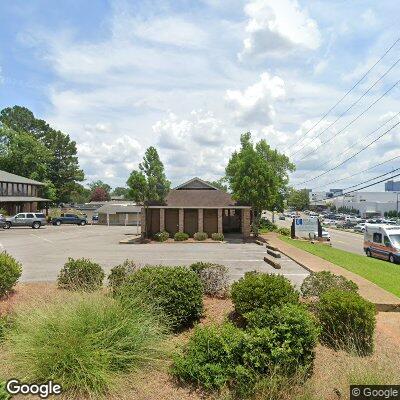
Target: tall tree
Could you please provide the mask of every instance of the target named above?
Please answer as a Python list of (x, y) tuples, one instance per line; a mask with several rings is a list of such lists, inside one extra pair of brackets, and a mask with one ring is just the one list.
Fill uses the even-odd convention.
[(52, 157), (45, 166), (47, 170), (46, 179), (52, 182), (56, 190), (58, 201), (68, 201), (70, 194), (74, 189), (76, 184), (84, 179), (83, 171), (79, 167), (76, 144), (67, 134), (52, 128), (43, 120), (35, 118), (33, 113), (28, 108), (17, 106), (3, 109), (0, 113), (0, 121), (16, 132), (21, 133), (28, 133), (32, 135), (51, 152)]
[(305, 189), (300, 190), (290, 189), (287, 201), (288, 206), (295, 208), (295, 210), (300, 211), (307, 210), (305, 209), (309, 208), (310, 203), (309, 192)]
[(125, 187), (115, 187), (111, 193), (111, 195), (116, 196), (122, 196), (124, 199), (128, 199), (129, 197), (129, 189)]
[(99, 180), (89, 183), (88, 185), (91, 191), (93, 191), (97, 188), (101, 188), (108, 194), (109, 194), (111, 190), (111, 186), (104, 182), (100, 180)]
[(271, 149), (265, 140), (260, 141), (254, 145), (252, 141), (250, 131), (241, 136), (241, 146), (240, 150), (233, 153), (226, 168), (226, 176), (234, 198), (237, 200), (252, 206), (253, 228), (254, 235), (258, 235), (258, 232), (262, 211), (266, 209), (271, 210), (283, 208), (283, 202), (288, 186), (288, 171), (294, 171), (295, 167), (285, 155)]
[(227, 178), (225, 177), (223, 177), (219, 179), (214, 181), (207, 181), (208, 183), (217, 188), (223, 191), (228, 192)]
[(135, 202), (144, 204), (146, 214), (147, 212), (147, 206), (150, 201), (163, 202), (170, 188), (170, 182), (166, 177), (163, 164), (159, 157), (157, 150), (153, 147), (149, 147), (146, 151), (142, 163), (139, 164), (139, 170), (133, 170), (127, 181), (127, 185), (129, 188), (129, 195)]
[(106, 201), (110, 200), (110, 196), (109, 194), (104, 188), (100, 187), (96, 187), (91, 193), (90, 197), (90, 201)]

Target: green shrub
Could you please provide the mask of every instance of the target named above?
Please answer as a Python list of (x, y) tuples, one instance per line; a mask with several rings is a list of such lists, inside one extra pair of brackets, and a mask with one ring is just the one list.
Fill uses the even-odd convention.
[(203, 287), (199, 278), (196, 273), (185, 267), (159, 266), (146, 266), (133, 274), (127, 279), (126, 283), (121, 289), (119, 296), (121, 300), (129, 302), (130, 297), (142, 296), (144, 300), (154, 305), (167, 315), (171, 328), (177, 331), (191, 325), (201, 317), (203, 309)]
[(233, 283), (231, 290), (231, 294), (235, 309), (239, 314), (244, 315), (259, 308), (268, 309), (284, 304), (290, 303), (294, 304), (298, 303), (299, 295), (289, 280), (281, 275), (259, 273), (257, 272), (247, 272), (244, 277)]
[(289, 228), (281, 227), (277, 229), (277, 231), (280, 235), (287, 236), (291, 236), (291, 230)]
[[(320, 333), (320, 328), (316, 319), (312, 314), (299, 304), (286, 304), (279, 307), (275, 307), (271, 310), (261, 309), (257, 309), (246, 314), (246, 318), (248, 323), (247, 329), (253, 329), (268, 328), (272, 330), (274, 334), (274, 343), (282, 352), (276, 354), (277, 359), (273, 360), (275, 365), (284, 365), (284, 370), (288, 373), (295, 373), (299, 366), (306, 370), (311, 369), (315, 354), (314, 350)], [(290, 351), (284, 352), (281, 350), (289, 348)]]
[(321, 338), (322, 343), (335, 349), (341, 349), (361, 355), (367, 355), (373, 353), (373, 338), (376, 322), (374, 304), (364, 299), (357, 293), (332, 289), (322, 294), (317, 306), (317, 310), (322, 329)]
[(193, 237), (194, 237), (195, 240), (199, 241), (203, 241), (207, 239), (208, 237), (207, 233), (205, 232), (196, 232)]
[(181, 232), (177, 232), (176, 234), (175, 232), (174, 239), (176, 241), (185, 241), (189, 239), (189, 235), (187, 233)]
[(211, 236), (212, 240), (217, 241), (224, 241), (224, 235), (221, 233), (211, 233), (213, 234)]
[(18, 376), (22, 376), (30, 382), (43, 382), (51, 379), (61, 385), (63, 390), (72, 395), (68, 398), (98, 398), (115, 384), (123, 375), (157, 362), (160, 357), (160, 342), (165, 336), (165, 328), (159, 323), (159, 319), (149, 309), (145, 309), (133, 301), (129, 310), (113, 298), (96, 293), (87, 294), (78, 294), (48, 305), (44, 305), (23, 311), (17, 315), (14, 327), (4, 344), (6, 353)]
[(93, 291), (99, 289), (102, 285), (105, 274), (100, 265), (85, 258), (78, 259), (68, 258), (67, 262), (61, 270), (58, 277), (58, 287), (69, 290), (74, 290)]
[(229, 285), (228, 280), (228, 268), (225, 266), (217, 264), (205, 262), (198, 262), (191, 265), (190, 267), (193, 271), (197, 273), (203, 284), (205, 294), (210, 296), (223, 297), (227, 295)]
[(1, 382), (0, 380), (0, 400), (7, 400), (11, 399), (11, 395), (6, 391), (6, 382)]
[(236, 327), (230, 323), (226, 323), (222, 325), (197, 326), (184, 349), (182, 353), (175, 356), (172, 371), (173, 375), (178, 378), (181, 382), (188, 382), (202, 387), (207, 390), (220, 389), (231, 383), (235, 374), (235, 367), (241, 363), (241, 358), (240, 349), (246, 336), (245, 332)]
[(301, 292), (304, 297), (320, 297), (322, 294), (331, 289), (337, 289), (345, 291), (356, 292), (358, 291), (358, 287), (356, 283), (340, 275), (336, 275), (328, 271), (322, 271), (320, 272), (312, 273), (305, 278), (301, 286)]
[(10, 255), (4, 251), (0, 253), (0, 298), (4, 296), (10, 292), (16, 284), (22, 273), (22, 264), (17, 261)]
[(278, 230), (278, 226), (270, 221), (271, 220), (265, 219), (261, 219), (260, 221), (259, 228), (268, 231), (276, 231)]
[(161, 231), (163, 232), (159, 232), (154, 235), (154, 240), (161, 242), (163, 242), (170, 238), (168, 237), (170, 236), (168, 232), (166, 231)]
[(124, 284), (128, 277), (130, 275), (135, 272), (139, 268), (133, 260), (126, 259), (123, 263), (112, 268), (108, 277), (109, 286), (112, 290), (114, 292)]

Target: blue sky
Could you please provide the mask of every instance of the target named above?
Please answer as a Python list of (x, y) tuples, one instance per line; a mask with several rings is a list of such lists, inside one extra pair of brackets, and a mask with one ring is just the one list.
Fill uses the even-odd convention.
[[(298, 159), (340, 130), (398, 79), (399, 64), (344, 117), (319, 137), (314, 138), (369, 87), (400, 55), (400, 42), (347, 99), (296, 147), (296, 143), (330, 106), (346, 92), (398, 37), (399, 2), (395, 1), (242, 0), (160, 1), (26, 1), (1, 1), (0, 25), (0, 107), (22, 105), (31, 109), (34, 113), (70, 135), (78, 144), (80, 161), (88, 180), (102, 179), (114, 186), (124, 184), (130, 171), (137, 166), (147, 146), (156, 145), (165, 164), (168, 177), (176, 184), (195, 175), (209, 180), (221, 176), (231, 153), (238, 146), (240, 134), (250, 130), (256, 140), (264, 138), (272, 145), (292, 156), (298, 166), (291, 178), (294, 185), (332, 166), (342, 159), (348, 148), (361, 146), (363, 136), (399, 111), (399, 91), (396, 87), (365, 115), (328, 145), (322, 146), (303, 161)], [(334, 179), (366, 168), (399, 154), (399, 133), (396, 129), (352, 162), (314, 182), (315, 189), (322, 189)], [(396, 167), (393, 163), (357, 176), (357, 180), (365, 180)], [(342, 186), (354, 184), (356, 180), (348, 179)]]

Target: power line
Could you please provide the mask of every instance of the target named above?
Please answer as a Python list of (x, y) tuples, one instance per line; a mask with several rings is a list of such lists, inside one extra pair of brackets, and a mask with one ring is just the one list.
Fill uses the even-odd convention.
[(332, 111), (359, 85), (364, 79), (375, 67), (391, 50), (400, 40), (399, 37), (385, 52), (365, 74), (346, 92), (344, 96), (343, 96), (319, 119), (317, 123), (316, 123), (310, 128), (305, 133), (298, 141), (291, 145), (286, 146), (282, 151), (286, 150), (290, 147), (296, 146), (298, 143), (303, 141), (309, 132), (310, 132), (324, 120), (330, 113)]
[(381, 162), (366, 169), (354, 174), (353, 175), (338, 179), (327, 183), (322, 186), (318, 186), (311, 188), (313, 190), (318, 188), (322, 188), (338, 182), (346, 180), (354, 177), (355, 176), (362, 174), (368, 171), (385, 164), (390, 162), (396, 159), (400, 158), (400, 155), (399, 155), (383, 162)]
[[(349, 161), (357, 156), (362, 152), (368, 148), (390, 132), (397, 126), (400, 124), (400, 121), (394, 125), (379, 136), (375, 139), (366, 145), (361, 149), (352, 155), (333, 167), (314, 177), (300, 183), (298, 184), (301, 185), (310, 182), (320, 177), (325, 175), (330, 172), (340, 167)], [(371, 133), (373, 133), (377, 131), (388, 122), (387, 120), (387, 122), (376, 129)]]
[(388, 90), (372, 103), (363, 111), (343, 128), (330, 138), (324, 142), (322, 142), (315, 148), (301, 158), (296, 161), (301, 161), (303, 160), (311, 154), (313, 153), (321, 147), (335, 138), (342, 133), (351, 125), (355, 122), (368, 111), (377, 103), (388, 93), (395, 87), (396, 87), (399, 82), (400, 84), (400, 80), (398, 80), (395, 84), (391, 86)]
[[(392, 171), (385, 173), (373, 178), (367, 180), (362, 183), (367, 183), (372, 181), (374, 180), (390, 174), (396, 171), (400, 170), (400, 166), (399, 168), (393, 169)], [(358, 186), (361, 184), (357, 184), (348, 187), (342, 190), (347, 190)]]

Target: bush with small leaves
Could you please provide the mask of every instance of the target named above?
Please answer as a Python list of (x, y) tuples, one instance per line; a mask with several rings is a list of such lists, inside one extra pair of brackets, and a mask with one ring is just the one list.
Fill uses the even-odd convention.
[(376, 324), (375, 309), (374, 304), (362, 298), (359, 294), (354, 292), (332, 289), (322, 294), (317, 306), (317, 313), (322, 327), (321, 340), (322, 343), (335, 349), (340, 349), (363, 356), (373, 353), (373, 337)]
[(6, 295), (11, 291), (18, 281), (22, 273), (22, 264), (17, 261), (10, 255), (4, 251), (0, 253), (0, 298)]
[(208, 237), (208, 236), (206, 232), (196, 232), (193, 237), (194, 237), (195, 240), (199, 241), (203, 241), (209, 238)]
[(224, 235), (221, 233), (211, 233), (213, 234), (211, 236), (212, 240), (217, 241), (224, 241)]
[(187, 233), (181, 232), (177, 232), (176, 234), (175, 232), (174, 239), (176, 241), (185, 241), (189, 239), (189, 235)]
[(113, 267), (110, 272), (108, 276), (108, 284), (112, 291), (114, 292), (120, 288), (125, 282), (129, 276), (141, 267), (137, 266), (133, 260), (126, 259), (122, 264)]
[(146, 266), (129, 276), (126, 282), (118, 292), (118, 299), (129, 304), (130, 298), (142, 297), (144, 301), (151, 304), (157, 308), (160, 312), (165, 314), (167, 320), (172, 329), (178, 331), (191, 325), (201, 317), (203, 309), (203, 286), (200, 279), (195, 272), (186, 267), (172, 266)]
[(100, 265), (88, 259), (83, 258), (79, 259), (68, 258), (67, 262), (61, 270), (58, 277), (58, 284), (59, 288), (70, 290), (93, 291), (101, 288), (105, 275), (103, 270)]
[(352, 281), (347, 279), (340, 275), (336, 275), (328, 271), (322, 271), (318, 272), (312, 273), (304, 279), (300, 289), (303, 297), (320, 297), (324, 293), (331, 289), (336, 289), (344, 291), (357, 292), (358, 288), (357, 284)]
[(228, 278), (228, 268), (223, 265), (205, 262), (198, 262), (191, 265), (190, 267), (193, 271), (197, 273), (201, 280), (203, 284), (204, 288), (204, 292), (206, 295), (218, 297), (226, 297), (228, 290), (229, 285)]
[(291, 230), (289, 228), (281, 227), (276, 231), (281, 235), (284, 236), (291, 236)]
[(299, 301), (299, 295), (289, 280), (282, 275), (259, 273), (254, 271), (246, 273), (244, 277), (233, 283), (231, 290), (231, 294), (236, 312), (243, 316), (247, 313), (255, 310), (259, 308), (268, 309), (285, 304), (297, 304)]
[(154, 235), (154, 240), (161, 242), (163, 242), (169, 239), (170, 234), (166, 231), (161, 231), (163, 232), (159, 232)]

